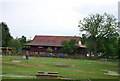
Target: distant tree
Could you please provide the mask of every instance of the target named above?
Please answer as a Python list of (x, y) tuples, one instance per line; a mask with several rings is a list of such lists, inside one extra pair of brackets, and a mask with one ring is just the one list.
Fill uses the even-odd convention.
[(25, 43), (28, 43), (33, 42), (31, 41), (33, 40), (29, 39), (25, 41), (27, 42)]
[(24, 36), (20, 37), (22, 38), (18, 38), (18, 39), (21, 43), (22, 44), (28, 43), (27, 42), (26, 37)]
[(12, 39), (14, 38), (10, 35), (9, 29), (6, 23), (2, 22), (1, 21), (0, 26), (2, 30), (2, 45), (3, 47), (7, 47), (8, 46), (8, 42)]
[(22, 46), (19, 40), (17, 39), (11, 39), (13, 40), (9, 41), (8, 46), (13, 48), (14, 49), (11, 51), (15, 51), (13, 52), (16, 53), (20, 51), (21, 51), (22, 47)]
[(76, 40), (74, 39), (70, 39), (69, 41), (65, 40), (61, 42), (62, 46), (62, 51), (63, 51), (69, 54), (73, 54), (77, 52), (78, 46), (76, 44)]
[[(87, 38), (87, 45), (90, 50), (91, 48), (91, 50), (94, 55), (98, 55), (99, 47), (101, 47), (100, 42), (103, 46), (102, 47), (103, 50), (104, 48), (104, 52), (107, 50), (115, 50), (114, 48), (116, 47), (112, 44), (113, 42), (109, 40), (112, 39), (112, 41), (115, 37), (115, 39), (119, 36), (117, 32), (118, 24), (118, 23), (114, 17), (113, 15), (108, 14), (104, 13), (103, 15), (97, 14), (93, 15), (89, 15), (89, 16), (83, 19), (83, 21), (80, 21), (78, 27), (80, 27), (80, 32), (84, 31)], [(107, 43), (104, 42), (107, 41)], [(109, 46), (109, 48), (106, 47)], [(108, 54), (110, 53), (105, 53)], [(102, 43), (103, 41), (103, 45)], [(105, 45), (105, 49), (104, 47)], [(112, 52), (113, 54), (113, 51)]]
[(17, 38), (21, 43), (22, 44), (29, 43), (33, 40), (28, 39), (26, 39), (28, 38), (23, 35), (21, 38)]

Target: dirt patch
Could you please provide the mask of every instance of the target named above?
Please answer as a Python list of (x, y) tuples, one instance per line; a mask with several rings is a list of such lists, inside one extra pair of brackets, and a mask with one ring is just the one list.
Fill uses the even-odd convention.
[(13, 60), (10, 62), (21, 62), (21, 60)]
[(75, 67), (72, 65), (56, 65), (54, 66), (61, 67)]
[(47, 67), (44, 65), (34, 65), (22, 64), (15, 64), (18, 65), (26, 67), (41, 67), (39, 68), (43, 67)]
[(87, 71), (79, 70), (74, 70), (77, 72), (85, 72)]

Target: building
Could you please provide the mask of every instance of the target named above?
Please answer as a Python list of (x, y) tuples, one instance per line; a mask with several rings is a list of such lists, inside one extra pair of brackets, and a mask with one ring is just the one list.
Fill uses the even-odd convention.
[(23, 46), (29, 47), (26, 49), (22, 49), (26, 51), (26, 50), (30, 52), (31, 53), (39, 54), (50, 53), (47, 51), (48, 47), (52, 48), (53, 51), (51, 53), (57, 54), (60, 53), (64, 53), (64, 51), (61, 51), (62, 46), (61, 43), (64, 39), (65, 40), (76, 39), (77, 43), (76, 45), (80, 46), (79, 47), (79, 49), (77, 51), (78, 54), (85, 55), (86, 57), (87, 53), (86, 46), (82, 45), (80, 39), (80, 37), (76, 36), (48, 36), (40, 35), (36, 35), (32, 41), (31, 43), (24, 44)]

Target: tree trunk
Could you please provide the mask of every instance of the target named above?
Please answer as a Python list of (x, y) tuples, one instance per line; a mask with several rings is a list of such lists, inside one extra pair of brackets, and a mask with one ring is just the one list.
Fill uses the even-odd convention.
[(94, 44), (93, 42), (94, 50), (94, 55), (97, 56), (97, 39), (98, 38), (94, 37), (93, 38)]

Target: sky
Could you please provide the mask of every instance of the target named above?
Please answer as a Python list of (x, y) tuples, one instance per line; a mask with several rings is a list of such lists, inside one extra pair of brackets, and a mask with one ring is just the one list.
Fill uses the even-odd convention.
[(114, 15), (117, 19), (118, 17), (118, 4), (119, 0), (1, 0), (0, 3), (0, 22), (6, 22), (10, 30), (11, 35), (15, 38), (17, 37), (21, 37), (23, 35), (27, 37), (28, 39), (32, 39), (35, 35), (46, 35), (65, 36), (79, 36), (80, 34), (79, 27), (78, 29), (78, 24), (79, 20), (81, 20), (86, 17), (90, 14), (94, 14), (99, 13), (99, 14), (108, 13)]

